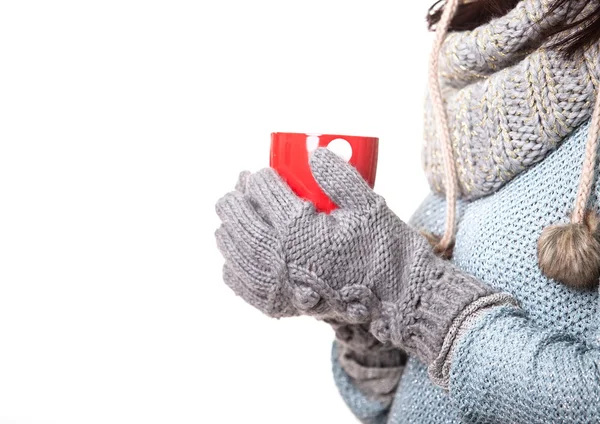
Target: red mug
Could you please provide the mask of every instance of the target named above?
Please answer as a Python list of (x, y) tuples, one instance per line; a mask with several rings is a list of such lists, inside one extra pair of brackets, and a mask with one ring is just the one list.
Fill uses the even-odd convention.
[(370, 137), (322, 134), (286, 133), (271, 133), (270, 166), (275, 169), (297, 195), (312, 202), (319, 211), (328, 213), (338, 207), (321, 189), (311, 173), (309, 162), (310, 153), (320, 147), (329, 148), (345, 159), (353, 166), (373, 189), (375, 181), (378, 153), (378, 138)]

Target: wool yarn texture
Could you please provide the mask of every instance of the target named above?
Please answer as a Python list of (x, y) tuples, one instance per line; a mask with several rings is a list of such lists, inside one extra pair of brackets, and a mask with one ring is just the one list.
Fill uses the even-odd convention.
[[(474, 201), (459, 200), (457, 211), (459, 225), (452, 262), (460, 269), (500, 292), (509, 293), (518, 301), (519, 309), (507, 304), (487, 310), (458, 339), (450, 362), (448, 391), (432, 380), (429, 367), (414, 357), (409, 357), (391, 402), (373, 401), (369, 395), (360, 391), (360, 384), (346, 374), (339, 361), (340, 350), (335, 342), (332, 353), (334, 379), (343, 398), (361, 422), (394, 424), (415, 423), (516, 423), (520, 424), (571, 423), (583, 424), (600, 422), (600, 375), (596, 369), (600, 359), (600, 334), (598, 330), (600, 299), (598, 290), (577, 290), (558, 283), (542, 274), (537, 262), (537, 241), (543, 228), (551, 224), (569, 221), (569, 213), (576, 198), (581, 167), (589, 125), (585, 123), (564, 140), (558, 148), (541, 162), (520, 174), (494, 194)], [(429, 194), (408, 222), (414, 227), (438, 234), (444, 230), (446, 200), (438, 194)], [(596, 180), (590, 202), (596, 212), (600, 210), (600, 183)]]
[(437, 257), (424, 237), (397, 217), (387, 206), (383, 198), (372, 190), (354, 168), (331, 151), (320, 148), (313, 153), (310, 161), (313, 174), (323, 189), (340, 208), (329, 214), (318, 213), (313, 204), (297, 197), (273, 169), (268, 168), (251, 175), (244, 174), (238, 186), (244, 187), (245, 193), (235, 190), (218, 201), (216, 209), (223, 223), (216, 233), (218, 245), (225, 258), (224, 279), (234, 292), (271, 317), (308, 315), (350, 324), (369, 324), (371, 332), (382, 343), (390, 343), (428, 364), (437, 359), (451, 324), (465, 306), (495, 291), (448, 262)]
[[(470, 31), (458, 32), (448, 34), (441, 50), (440, 65), (440, 78), (452, 142), (460, 198), (471, 200), (493, 193), (517, 175), (539, 162), (559, 146), (562, 140), (590, 118), (600, 75), (600, 50), (596, 44), (579, 58), (567, 60), (560, 52), (546, 48), (554, 39), (540, 43), (540, 32), (566, 13), (562, 8), (547, 17), (549, 1), (541, 0), (523, 0), (508, 14)], [(436, 128), (431, 101), (426, 98), (423, 164), (431, 189), (438, 193), (445, 193), (442, 147)]]
[[(310, 315), (328, 322), (336, 331), (331, 353), (334, 380), (344, 401), (363, 424), (436, 423), (600, 423), (600, 377), (599, 288), (578, 289), (561, 284), (544, 274), (538, 265), (537, 244), (544, 227), (568, 222), (577, 198), (584, 161), (592, 111), (600, 77), (598, 44), (576, 59), (566, 59), (541, 40), (541, 33), (573, 10), (559, 9), (548, 15), (548, 0), (522, 0), (511, 12), (474, 30), (449, 34), (442, 45), (439, 66), (442, 99), (447, 114), (458, 187), (454, 252), (450, 262), (437, 257), (421, 233), (443, 235), (448, 227), (442, 147), (430, 103), (426, 101), (424, 167), (433, 193), (426, 198), (407, 225), (398, 219), (352, 168), (328, 151), (319, 149), (311, 158), (311, 170), (322, 188), (341, 207), (329, 215), (316, 213), (312, 205), (297, 198), (272, 169), (242, 174), (235, 190), (220, 200), (216, 209), (223, 223), (215, 235), (225, 260), (224, 281), (249, 304), (274, 317)], [(600, 185), (595, 177), (587, 208), (599, 212)]]

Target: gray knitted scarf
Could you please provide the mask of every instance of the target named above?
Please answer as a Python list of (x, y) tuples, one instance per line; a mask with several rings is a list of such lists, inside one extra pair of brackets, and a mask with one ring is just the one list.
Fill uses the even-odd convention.
[[(521, 172), (540, 161), (553, 150), (578, 126), (590, 118), (600, 77), (600, 51), (597, 45), (587, 51), (580, 57), (565, 59), (559, 52), (546, 48), (554, 39), (541, 43), (539, 33), (565, 14), (562, 9), (551, 15), (546, 15), (549, 0), (523, 0), (509, 13), (471, 31), (455, 32), (448, 35), (444, 43), (440, 60), (440, 75), (444, 99), (448, 117), (459, 186), (459, 197), (470, 200), (493, 193)], [(440, 144), (436, 132), (431, 105), (428, 97), (426, 103), (423, 163), (432, 191), (444, 193), (444, 174)]]

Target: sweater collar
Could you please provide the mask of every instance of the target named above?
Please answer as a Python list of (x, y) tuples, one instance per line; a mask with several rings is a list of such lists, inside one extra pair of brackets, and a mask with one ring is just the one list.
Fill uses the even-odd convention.
[[(590, 49), (581, 57), (569, 60), (542, 44), (540, 32), (564, 17), (564, 9), (548, 15), (548, 0), (522, 0), (511, 12), (471, 31), (456, 32), (448, 35), (442, 49), (440, 61), (440, 75), (445, 106), (448, 118), (461, 198), (471, 200), (493, 193), (517, 175), (542, 160), (560, 144), (562, 140), (590, 117), (600, 76), (599, 50), (597, 45)], [(444, 192), (441, 148), (433, 121), (431, 104), (427, 97), (425, 119), (425, 142), (423, 152), (423, 163), (431, 188), (437, 192)]]

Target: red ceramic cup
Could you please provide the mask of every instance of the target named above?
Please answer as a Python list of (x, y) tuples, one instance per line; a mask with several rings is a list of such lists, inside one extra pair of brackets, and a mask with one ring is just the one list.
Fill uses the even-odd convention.
[(319, 147), (327, 147), (337, 153), (355, 167), (372, 189), (375, 182), (378, 153), (378, 138), (369, 137), (324, 134), (280, 133), (271, 133), (270, 166), (276, 170), (297, 195), (314, 203), (318, 210), (328, 213), (337, 208), (333, 202), (321, 189), (312, 175), (309, 164), (309, 154)]

